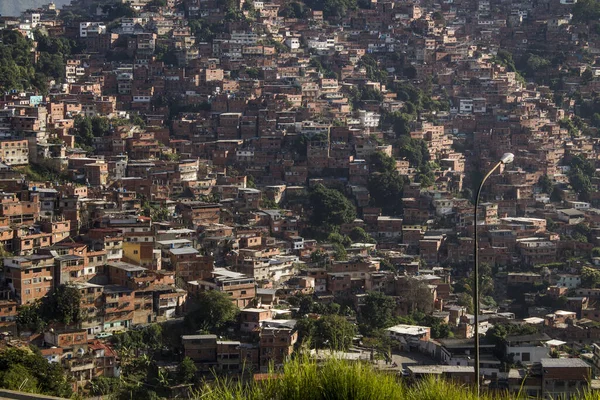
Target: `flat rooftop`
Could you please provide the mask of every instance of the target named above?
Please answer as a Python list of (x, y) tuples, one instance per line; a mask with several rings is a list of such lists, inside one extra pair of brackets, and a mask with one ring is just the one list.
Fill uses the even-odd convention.
[(409, 325), (404, 324), (400, 324), (386, 329), (386, 331), (393, 332), (398, 334), (409, 335), (418, 335), (423, 334), (430, 330), (430, 328), (425, 326)]

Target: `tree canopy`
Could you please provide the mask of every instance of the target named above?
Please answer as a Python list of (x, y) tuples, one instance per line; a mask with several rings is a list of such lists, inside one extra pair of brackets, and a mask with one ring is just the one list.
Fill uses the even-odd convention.
[(402, 176), (396, 171), (388, 171), (390, 172), (378, 173), (380, 172), (374, 173), (369, 176), (367, 188), (368, 188), (371, 199), (373, 205), (382, 208), (384, 213), (394, 215), (400, 215), (403, 209), (402, 196), (404, 185), (408, 182), (407, 178)]
[(578, 0), (572, 9), (573, 20), (579, 22), (584, 22), (597, 21), (600, 17), (600, 2), (597, 0)]
[(583, 267), (581, 271), (581, 279), (582, 287), (589, 288), (595, 288), (600, 287), (600, 271), (593, 268), (587, 267)]
[(409, 161), (412, 166), (418, 169), (428, 162), (430, 158), (429, 150), (425, 141), (421, 139), (414, 139), (406, 136), (399, 139), (398, 144), (398, 155), (403, 158), (405, 158)]
[(44, 357), (28, 348), (20, 348), (10, 347), (0, 351), (0, 384), (3, 388), (68, 398), (72, 395), (72, 391), (70, 383), (64, 373), (60, 364), (54, 363), (49, 363)]
[(40, 301), (20, 307), (17, 319), (17, 324), (20, 329), (30, 329), (36, 331), (42, 331), (47, 324), (53, 322), (58, 322), (67, 325), (75, 324), (81, 321), (83, 317), (80, 306), (81, 302), (81, 293), (73, 285), (63, 284), (54, 289)]
[(185, 320), (185, 324), (191, 329), (195, 331), (200, 330), (210, 332), (219, 332), (229, 324), (235, 321), (239, 311), (238, 307), (233, 304), (230, 297), (227, 293), (215, 290), (208, 290), (210, 291), (201, 292), (197, 299), (195, 308), (186, 315)]
[(593, 189), (590, 177), (592, 177), (595, 172), (595, 168), (591, 162), (579, 156), (575, 156), (571, 159), (570, 168), (568, 175), (569, 183), (573, 189), (579, 196), (582, 201), (589, 201)]
[(185, 357), (182, 361), (178, 366), (177, 371), (177, 380), (181, 383), (191, 383), (194, 381), (197, 369), (193, 360), (189, 357)]
[(338, 18), (342, 17), (346, 15), (348, 11), (357, 9), (357, 0), (327, 0), (323, 1), (313, 0), (308, 0), (304, 2), (308, 7), (314, 10), (323, 11), (323, 15), (325, 18), (334, 17)]
[(394, 314), (396, 307), (396, 303), (395, 299), (380, 292), (369, 292), (365, 298), (364, 303), (360, 309), (359, 318), (359, 322), (361, 325), (361, 331), (365, 331), (367, 332), (385, 328), (392, 326), (395, 322)]
[(363, 228), (359, 227), (355, 227), (350, 231), (349, 236), (353, 242), (368, 243), (374, 243), (376, 242)]
[(31, 51), (32, 47), (32, 42), (15, 30), (2, 30), (0, 33), (0, 91), (5, 92), (15, 89), (20, 90), (33, 88), (42, 91), (46, 91), (46, 80), (44, 74), (37, 72), (33, 64)]
[(345, 317), (335, 314), (323, 315), (319, 319), (303, 318), (298, 320), (297, 327), (299, 331), (299, 336), (304, 344), (312, 344), (319, 348), (327, 348), (335, 350), (346, 350), (352, 345), (352, 340), (356, 333), (356, 326), (348, 321)]
[(371, 172), (380, 172), (378, 173), (392, 172), (396, 170), (396, 162), (394, 158), (389, 156), (382, 152), (378, 151), (370, 155), (369, 160), (369, 167)]
[(554, 188), (553, 182), (552, 181), (549, 177), (548, 175), (543, 175), (539, 178), (538, 183), (538, 185), (543, 192), (547, 194), (551, 194)]
[(339, 226), (343, 224), (352, 222), (356, 217), (356, 210), (354, 205), (342, 193), (337, 190), (328, 188), (321, 184), (317, 184), (311, 191), (309, 199), (312, 211), (311, 222), (316, 228), (324, 225), (335, 226)]
[(68, 284), (62, 284), (54, 289), (49, 295), (44, 298), (42, 305), (42, 312), (49, 320), (53, 320), (67, 325), (80, 322), (82, 316), (80, 307), (81, 301), (81, 294), (79, 290), (73, 286)]

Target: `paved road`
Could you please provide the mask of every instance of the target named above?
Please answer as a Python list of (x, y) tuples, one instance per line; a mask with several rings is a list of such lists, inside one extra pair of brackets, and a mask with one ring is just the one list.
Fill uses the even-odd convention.
[(426, 355), (416, 352), (394, 352), (392, 355), (392, 362), (386, 364), (386, 362), (382, 360), (377, 360), (376, 364), (379, 368), (383, 369), (392, 370), (396, 370), (401, 371), (409, 366), (414, 365), (429, 365), (438, 364), (435, 360)]

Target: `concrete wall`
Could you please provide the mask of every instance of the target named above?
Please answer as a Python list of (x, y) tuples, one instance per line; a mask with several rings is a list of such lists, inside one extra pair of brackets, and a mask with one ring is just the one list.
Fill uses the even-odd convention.
[(4, 389), (0, 389), (0, 399), (23, 400), (66, 400), (63, 398), (55, 397), (29, 393), (19, 392)]

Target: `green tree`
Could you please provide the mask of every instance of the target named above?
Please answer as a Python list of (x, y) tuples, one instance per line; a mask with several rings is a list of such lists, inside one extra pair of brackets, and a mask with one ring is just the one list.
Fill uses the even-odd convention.
[(65, 68), (65, 62), (62, 54), (52, 54), (45, 52), (41, 52), (39, 56), (36, 68), (39, 71), (43, 71), (49, 76), (56, 79), (61, 80), (65, 78), (66, 69)]
[(328, 18), (332, 17), (339, 18), (345, 16), (349, 11), (357, 9), (357, 5), (356, 0), (327, 0), (323, 1), (313, 0), (308, 0), (303, 2), (309, 7), (314, 10), (323, 11), (323, 17)]
[(314, 333), (316, 342), (318, 347), (326, 347), (335, 350), (346, 350), (352, 345), (352, 340), (356, 333), (356, 327), (344, 317), (339, 315), (324, 315), (316, 321)]
[(350, 231), (349, 236), (353, 242), (366, 243), (376, 243), (375, 239), (374, 239), (361, 227), (355, 227)]
[(339, 226), (343, 224), (352, 222), (356, 217), (356, 210), (354, 205), (340, 192), (334, 189), (327, 188), (320, 183), (311, 190), (309, 198), (312, 212), (311, 217), (311, 221), (314, 227)]
[(584, 173), (580, 168), (574, 167), (576, 168), (572, 168), (568, 175), (569, 183), (573, 188), (574, 191), (578, 194), (580, 199), (584, 201), (589, 201), (592, 190), (592, 184), (589, 176)]
[(580, 132), (578, 128), (575, 124), (572, 119), (566, 118), (564, 118), (559, 121), (559, 126), (562, 128), (567, 129), (570, 135), (573, 136), (579, 136)]
[(316, 320), (311, 318), (303, 317), (297, 320), (295, 327), (298, 333), (298, 345), (304, 346), (308, 348), (312, 348), (315, 341), (316, 329)]
[(92, 395), (99, 396), (108, 396), (113, 395), (118, 392), (121, 382), (119, 378), (108, 377), (102, 376), (93, 379), (90, 383), (90, 391)]
[(43, 316), (46, 321), (55, 321), (63, 323), (67, 325), (80, 322), (82, 318), (82, 314), (80, 306), (81, 302), (81, 292), (73, 286), (68, 284), (62, 284), (54, 289), (49, 295), (45, 297), (42, 303), (41, 311)]
[(310, 258), (311, 262), (316, 264), (319, 265), (324, 265), (327, 261), (329, 258), (326, 253), (319, 249), (314, 251), (310, 254)]
[(388, 78), (388, 74), (386, 70), (379, 66), (378, 62), (375, 58), (368, 54), (367, 54), (362, 57), (358, 63), (359, 67), (364, 67), (366, 70), (367, 78), (372, 81), (383, 83), (387, 83)]
[(444, 322), (437, 318), (431, 315), (426, 315), (418, 321), (418, 324), (421, 325), (427, 326), (431, 328), (431, 337), (435, 339), (441, 339), (448, 338), (451, 333), (449, 326)]
[(28, 348), (9, 347), (4, 349), (0, 353), (0, 375), (2, 379), (0, 384), (9, 386), (14, 389), (18, 382), (17, 391), (19, 386), (23, 385), (20, 390), (32, 388), (29, 383), (23, 381), (30, 378), (35, 384), (35, 388), (34, 392), (46, 395), (61, 397), (70, 397), (72, 393), (71, 385), (64, 373), (60, 364), (54, 363), (49, 363), (44, 357)]
[(47, 76), (44, 70), (36, 70), (36, 66), (33, 63), (32, 51), (33, 43), (16, 30), (6, 30), (0, 31), (0, 91), (5, 92), (13, 90), (36, 89), (40, 91), (46, 87)]
[(409, 313), (429, 313), (433, 311), (433, 296), (430, 287), (425, 282), (415, 279), (409, 278), (401, 280), (398, 284), (401, 285), (398, 293), (398, 297), (402, 303), (409, 307)]
[(551, 62), (545, 58), (539, 56), (534, 54), (528, 54), (524, 56), (524, 64), (525, 66), (524, 70), (528, 77), (533, 77), (541, 71), (547, 68), (551, 65)]
[(197, 368), (193, 360), (189, 357), (185, 357), (182, 361), (178, 366), (177, 371), (177, 378), (178, 382), (183, 383), (192, 383), (195, 379)]
[(347, 236), (341, 234), (337, 232), (331, 232), (327, 238), (327, 241), (345, 246), (348, 246), (352, 244), (352, 240)]
[(143, 118), (138, 114), (133, 114), (131, 115), (130, 116), (130, 120), (131, 124), (139, 126), (142, 128), (143, 128), (147, 125), (146, 124)]
[(279, 16), (286, 18), (291, 18), (302, 19), (307, 17), (308, 11), (304, 3), (296, 1), (292, 1), (284, 4), (279, 10)]
[(467, 310), (467, 312), (472, 313), (474, 309), (474, 305), (473, 298), (471, 294), (466, 292), (462, 292), (464, 293), (459, 293), (457, 297), (457, 301), (458, 305), (465, 307)]
[(369, 292), (365, 298), (364, 303), (360, 309), (359, 316), (359, 321), (361, 325), (361, 331), (366, 332), (370, 332), (389, 327), (395, 323), (394, 313), (396, 308), (396, 303), (395, 299), (380, 292)]
[(581, 271), (581, 283), (584, 288), (596, 288), (600, 286), (600, 271), (589, 267), (583, 267)]
[(163, 61), (165, 65), (174, 66), (179, 65), (178, 50), (174, 47), (170, 47), (164, 44), (158, 44), (155, 48), (156, 61)]
[(420, 183), (422, 187), (426, 188), (434, 185), (435, 181), (435, 175), (434, 170), (432, 166), (433, 162), (429, 162), (423, 164), (419, 169), (416, 177), (416, 181)]
[(371, 154), (369, 158), (369, 167), (371, 172), (377, 172), (381, 173), (392, 172), (396, 171), (396, 160), (382, 152), (378, 151)]
[(598, 21), (600, 18), (600, 2), (597, 0), (580, 0), (572, 7), (573, 20), (576, 22), (581, 22)]
[(91, 119), (80, 115), (77, 115), (74, 120), (74, 133), (76, 138), (76, 142), (85, 146), (92, 146), (93, 144), (94, 133)]
[(588, 83), (592, 81), (594, 76), (592, 71), (590, 68), (586, 68), (582, 74), (581, 76), (582, 80), (584, 83)]
[(348, 259), (347, 254), (347, 252), (344, 246), (340, 243), (334, 243), (333, 248), (334, 246), (334, 259), (337, 261), (344, 261)]
[(121, 18), (131, 18), (135, 16), (135, 11), (130, 4), (126, 3), (115, 3), (113, 4), (105, 5), (102, 10), (103, 12), (107, 14), (107, 19), (112, 21), (113, 20)]
[(38, 393), (38, 382), (34, 375), (22, 364), (15, 364), (9, 366), (7, 370), (0, 373), (0, 384), (2, 388), (21, 392)]
[(411, 129), (410, 126), (410, 122), (413, 118), (411, 115), (403, 113), (399, 111), (384, 113), (380, 120), (380, 125), (391, 128), (397, 138), (404, 136), (409, 134)]
[(105, 117), (95, 116), (91, 119), (92, 129), (93, 135), (96, 137), (101, 137), (105, 136), (109, 133), (111, 125), (109, 120)]
[(562, 196), (560, 188), (557, 186), (555, 186), (552, 191), (550, 195), (550, 201), (553, 202), (561, 202), (562, 200)]
[(538, 185), (544, 193), (551, 194), (554, 187), (552, 180), (550, 179), (548, 175), (544, 175), (540, 177), (538, 181)]
[(403, 209), (402, 196), (404, 186), (407, 182), (407, 178), (403, 177), (396, 171), (392, 172), (378, 173), (370, 174), (367, 187), (368, 188), (371, 199), (373, 205), (382, 208), (385, 214), (401, 215)]
[(507, 50), (503, 49), (499, 49), (494, 59), (495, 62), (506, 67), (507, 67), (508, 71), (513, 72), (517, 72), (512, 54)]
[(40, 301), (37, 301), (31, 304), (25, 305), (18, 308), (18, 313), (16, 319), (17, 326), (20, 331), (27, 330), (31, 330), (35, 332), (42, 332), (46, 326), (46, 322), (42, 318), (40, 310)]
[(397, 143), (398, 151), (398, 155), (403, 158), (407, 159), (413, 167), (420, 169), (423, 165), (429, 161), (430, 155), (428, 150), (427, 145), (424, 140), (420, 139), (413, 139), (409, 137), (405, 136), (400, 138)]
[(438, 11), (437, 11), (433, 13), (432, 16), (434, 20), (435, 21), (444, 23), (444, 18), (442, 13)]
[(157, 324), (152, 324), (145, 327), (141, 331), (142, 339), (145, 346), (150, 349), (154, 349), (154, 350), (158, 349), (162, 346), (163, 340), (163, 329), (161, 325)]
[(184, 320), (187, 327), (195, 331), (200, 330), (211, 332), (219, 332), (232, 322), (236, 321), (239, 310), (237, 306), (233, 304), (229, 295), (225, 292), (214, 290), (201, 292), (197, 299), (195, 308), (186, 315)]
[(257, 68), (255, 68), (249, 67), (245, 69), (245, 72), (250, 79), (258, 79), (260, 74), (260, 70)]

